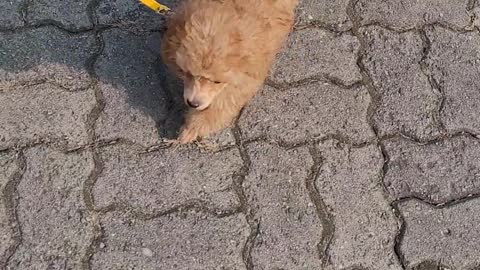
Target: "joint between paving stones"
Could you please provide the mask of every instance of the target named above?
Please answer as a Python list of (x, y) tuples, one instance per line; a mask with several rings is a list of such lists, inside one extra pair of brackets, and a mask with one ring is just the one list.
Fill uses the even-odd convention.
[(394, 239), (394, 244), (393, 246), (395, 255), (403, 270), (407, 269), (406, 265), (407, 265), (403, 254), (400, 248), (405, 232), (405, 221), (399, 209), (398, 204), (394, 197), (389, 193), (384, 181), (385, 176), (388, 171), (389, 160), (389, 156), (384, 147), (382, 141), (379, 141), (378, 148), (379, 146), (383, 160), (383, 164), (381, 169), (379, 178), (383, 189), (383, 194), (389, 202), (389, 205), (397, 221), (397, 229), (398, 231)]
[(320, 169), (322, 166), (322, 159), (320, 153), (316, 147), (316, 143), (311, 143), (308, 148), (311, 156), (314, 162), (307, 177), (305, 181), (308, 192), (310, 199), (315, 206), (317, 214), (322, 226), (321, 238), (317, 246), (318, 251), (318, 255), (322, 265), (325, 266), (330, 263), (328, 253), (329, 248), (334, 236), (335, 230), (335, 225), (333, 216), (330, 213), (320, 194), (315, 186), (315, 182), (319, 174)]
[(434, 114), (432, 115), (434, 123), (439, 130), (441, 135), (447, 132), (445, 127), (441, 120), (441, 113), (444, 107), (445, 101), (445, 95), (441, 85), (437, 82), (429, 68), (426, 62), (429, 55), (431, 51), (431, 41), (428, 36), (425, 29), (429, 28), (431, 27), (424, 27), (418, 31), (423, 43), (422, 57), (419, 62), (421, 72), (427, 79), (434, 94), (438, 97), (437, 108), (430, 113)]
[(354, 148), (359, 148), (371, 145), (377, 143), (377, 139), (366, 141), (359, 143), (355, 143), (350, 140), (345, 136), (341, 134), (329, 134), (313, 138), (308, 139), (303, 141), (287, 142), (280, 139), (272, 139), (264, 134), (254, 138), (244, 139), (243, 142), (244, 145), (248, 145), (261, 142), (278, 147), (285, 150), (290, 150), (307, 146), (311, 144), (320, 143), (330, 140), (334, 140)]
[[(368, 109), (367, 116), (367, 121), (373, 131), (382, 155), (384, 159), (380, 174), (380, 179), (385, 199), (388, 201), (389, 194), (384, 184), (384, 177), (386, 172), (388, 156), (384, 150), (379, 137), (379, 132), (374, 120), (374, 115), (380, 103), (380, 98), (378, 92), (375, 88), (373, 81), (362, 61), (367, 49), (366, 42), (360, 33), (360, 29), (362, 26), (358, 17), (355, 12), (355, 7), (358, 3), (359, 0), (350, 0), (347, 7), (347, 14), (352, 22), (352, 31), (357, 38), (360, 44), (360, 48), (358, 52), (357, 61), (357, 65), (359, 68), (366, 86), (371, 97), (371, 103)], [(396, 218), (398, 226), (398, 233), (395, 237), (394, 242), (394, 252), (396, 257), (399, 262), (402, 269), (406, 269), (406, 266), (403, 254), (401, 252), (399, 243), (402, 241), (405, 230), (404, 220), (399, 211), (397, 206), (390, 202), (390, 206)]]
[(18, 7), (17, 11), (20, 16), (23, 23), (25, 25), (27, 24), (28, 8), (29, 5), (31, 0), (23, 0), (21, 4)]
[[(351, 29), (341, 30), (336, 29), (336, 24), (330, 24), (323, 22), (319, 20), (315, 20), (307, 23), (301, 24), (295, 24), (293, 27), (293, 31), (300, 31), (306, 29), (310, 29), (314, 28), (323, 30), (332, 33), (336, 35), (340, 35), (342, 34), (351, 32)], [(349, 21), (345, 21), (341, 23), (339, 24), (345, 24)]]
[(278, 83), (270, 79), (267, 79), (264, 84), (278, 90), (284, 91), (293, 88), (295, 88), (321, 82), (336, 86), (343, 89), (353, 89), (364, 85), (362, 81), (357, 81), (350, 84), (346, 84), (339, 79), (333, 77), (328, 74), (318, 74), (308, 78), (293, 82), (287, 83)]
[(5, 268), (14, 254), (23, 241), (22, 237), (22, 233), (18, 218), (17, 209), (18, 200), (17, 192), (17, 188), (27, 168), (26, 159), (23, 154), (23, 150), (18, 150), (15, 158), (18, 168), (11, 179), (7, 182), (4, 190), (3, 197), (9, 225), (13, 233), (13, 244), (7, 248), (5, 260), (0, 262), (0, 268), (3, 264)]
[(240, 208), (234, 209), (229, 211), (225, 210), (219, 210), (213, 207), (209, 207), (207, 202), (202, 200), (195, 199), (176, 205), (172, 206), (165, 210), (149, 213), (144, 212), (125, 203), (113, 203), (101, 208), (95, 208), (94, 212), (101, 215), (114, 212), (118, 212), (126, 215), (133, 218), (143, 221), (149, 221), (173, 214), (182, 213), (193, 210), (194, 211), (208, 214), (213, 217), (217, 218), (221, 218), (230, 217), (242, 212)]
[(245, 190), (243, 186), (246, 177), (249, 173), (251, 169), (251, 160), (245, 145), (242, 139), (242, 132), (239, 126), (238, 122), (243, 112), (243, 109), (235, 120), (234, 125), (232, 130), (236, 145), (243, 163), (243, 165), (239, 172), (235, 175), (233, 183), (235, 192), (240, 202), (240, 211), (244, 214), (250, 229), (250, 233), (242, 250), (242, 258), (247, 270), (253, 270), (254, 268), (253, 262), (251, 254), (255, 240), (258, 237), (260, 222), (254, 219), (254, 211), (251, 205), (249, 205)]
[(371, 102), (368, 108), (367, 113), (367, 122), (372, 130), (374, 134), (377, 141), (379, 137), (379, 132), (377, 127), (374, 121), (374, 115), (380, 103), (380, 97), (377, 90), (375, 88), (373, 81), (368, 72), (362, 61), (367, 49), (366, 42), (362, 36), (360, 32), (361, 27), (359, 18), (355, 13), (355, 7), (359, 0), (350, 0), (347, 6), (347, 15), (352, 23), (352, 32), (359, 42), (360, 47), (357, 53), (357, 59), (356, 63), (360, 71), (362, 78), (363, 83), (367, 89), (371, 99)]
[(372, 22), (367, 24), (359, 25), (359, 28), (377, 27), (382, 28), (391, 32), (398, 34), (403, 34), (411, 32), (420, 31), (424, 28), (427, 27), (440, 27), (455, 33), (470, 33), (474, 31), (474, 27), (473, 26), (469, 26), (465, 28), (461, 28), (451, 25), (443, 23), (437, 23), (439, 22), (431, 23), (419, 24), (412, 27), (402, 28), (398, 28), (391, 26), (386, 25), (379, 22)]
[(477, 0), (469, 0), (467, 4), (467, 10), (470, 11), (474, 9), (476, 5)]
[[(88, 140), (90, 144), (94, 144), (96, 140), (95, 124), (100, 115), (103, 110), (104, 106), (103, 96), (98, 83), (98, 77), (95, 71), (94, 65), (99, 58), (104, 48), (104, 41), (96, 26), (96, 15), (94, 11), (96, 7), (95, 0), (92, 0), (87, 6), (87, 12), (91, 24), (92, 24), (95, 37), (96, 51), (85, 63), (87, 71), (93, 79), (93, 89), (95, 96), (96, 103), (88, 115), (86, 124)], [(91, 269), (90, 261), (93, 256), (98, 250), (103, 234), (102, 228), (99, 222), (98, 215), (95, 211), (93, 194), (92, 193), (93, 187), (103, 169), (103, 165), (101, 162), (96, 149), (91, 149), (94, 165), (92, 172), (83, 184), (82, 188), (83, 195), (83, 199), (88, 211), (88, 214), (92, 223), (94, 236), (81, 260), (83, 270)]]

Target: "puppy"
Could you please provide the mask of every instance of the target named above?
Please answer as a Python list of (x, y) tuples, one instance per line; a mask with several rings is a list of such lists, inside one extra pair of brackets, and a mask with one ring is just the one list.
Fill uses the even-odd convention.
[(292, 28), (295, 9), (299, 0), (186, 0), (168, 21), (167, 30), (163, 38), (161, 52), (163, 60), (184, 82), (184, 101), (190, 107), (185, 117), (185, 123), (178, 138), (181, 143), (188, 143), (222, 129), (229, 125), (253, 96), (267, 77), (270, 67)]

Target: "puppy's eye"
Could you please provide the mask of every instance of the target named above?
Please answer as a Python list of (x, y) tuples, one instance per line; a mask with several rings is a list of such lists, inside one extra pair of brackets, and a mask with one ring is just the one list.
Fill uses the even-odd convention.
[(221, 82), (219, 81), (214, 81), (215, 84), (221, 84)]

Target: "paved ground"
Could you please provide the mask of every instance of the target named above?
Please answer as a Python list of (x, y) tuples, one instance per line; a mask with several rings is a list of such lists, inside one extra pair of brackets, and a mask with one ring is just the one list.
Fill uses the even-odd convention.
[(266, 85), (232, 128), (197, 146), (175, 147), (161, 139), (173, 137), (181, 122), (180, 86), (159, 62), (158, 45), (164, 26), (163, 19), (130, 0), (50, 0), (2, 0), (0, 6), (0, 269), (303, 269), (366, 270), (435, 269), (480, 270), (480, 2), (472, 0), (304, 0), (298, 12), (298, 24)]

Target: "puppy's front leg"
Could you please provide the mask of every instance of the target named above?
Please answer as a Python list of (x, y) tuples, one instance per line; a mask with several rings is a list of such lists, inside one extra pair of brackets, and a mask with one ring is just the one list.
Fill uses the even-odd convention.
[(227, 127), (232, 122), (242, 109), (254, 95), (256, 91), (256, 87), (251, 87), (253, 88), (240, 90), (236, 89), (226, 91), (220, 94), (208, 108), (202, 111), (199, 111), (191, 109), (187, 114), (185, 118), (185, 123), (181, 131), (179, 138), (180, 143), (184, 144), (192, 142), (199, 137), (203, 137)]

